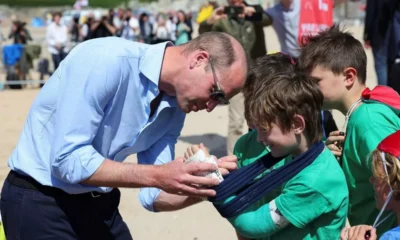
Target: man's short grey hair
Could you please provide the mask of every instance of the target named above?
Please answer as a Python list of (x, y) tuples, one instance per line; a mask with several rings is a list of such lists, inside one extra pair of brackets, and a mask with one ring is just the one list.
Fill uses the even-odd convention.
[[(221, 69), (228, 68), (236, 61), (237, 55), (234, 50), (231, 39), (227, 34), (219, 32), (207, 32), (200, 35), (194, 39), (183, 45), (184, 49), (182, 54), (188, 54), (198, 50), (206, 51), (212, 59), (212, 62), (215, 68)], [(209, 69), (208, 65), (206, 70), (210, 70)]]

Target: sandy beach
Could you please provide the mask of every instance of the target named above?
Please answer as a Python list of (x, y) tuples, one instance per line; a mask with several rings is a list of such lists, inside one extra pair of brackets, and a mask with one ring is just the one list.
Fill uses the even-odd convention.
[[(137, 197), (139, 191), (135, 189), (121, 189), (122, 193), (120, 211), (131, 231), (133, 238), (137, 240), (151, 240), (155, 239), (172, 240), (222, 240), (235, 239), (235, 233), (232, 227), (225, 219), (221, 218), (210, 202), (205, 202), (177, 212), (161, 213), (150, 213), (139, 204)], [(2, 184), (9, 171), (7, 160), (17, 142), (31, 104), (40, 89), (25, 89), (23, 90), (8, 90), (0, 91), (0, 184)], [(188, 114), (181, 136), (176, 146), (176, 156), (182, 156), (188, 146), (202, 142), (210, 149), (211, 153), (217, 156), (225, 155), (225, 144), (227, 132), (228, 114), (228, 107), (217, 107), (212, 113), (202, 112)], [(273, 52), (279, 51), (279, 44), (273, 29), (269, 27), (265, 29), (268, 51)], [(367, 83), (368, 87), (375, 87), (376, 79), (371, 50), (367, 50), (368, 60), (368, 78)], [(362, 39), (363, 26), (348, 28), (358, 39)], [(334, 111), (334, 116), (340, 129), (343, 123), (343, 114)], [(136, 155), (128, 158), (128, 162), (136, 162)], [(1, 81), (5, 80), (2, 75)]]

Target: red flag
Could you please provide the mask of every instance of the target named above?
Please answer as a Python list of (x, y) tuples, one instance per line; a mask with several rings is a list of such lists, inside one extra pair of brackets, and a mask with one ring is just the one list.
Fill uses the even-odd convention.
[[(366, 101), (374, 101), (382, 103), (390, 107), (395, 110), (400, 111), (400, 95), (393, 89), (389, 87), (383, 86), (377, 86), (371, 90), (367, 87), (362, 93), (362, 99)], [(378, 149), (384, 152), (389, 153), (397, 157), (400, 157), (400, 131), (398, 131), (390, 135), (386, 138), (378, 145)]]
[(300, 8), (300, 16), (298, 29), (298, 41), (300, 46), (304, 45), (305, 43), (303, 38), (304, 36), (315, 35), (322, 30), (331, 27), (333, 24), (333, 0), (300, 0), (301, 7)]
[(362, 98), (365, 100), (370, 100), (380, 102), (387, 105), (392, 108), (399, 110), (400, 110), (400, 95), (393, 89), (389, 87), (383, 86), (376, 86), (372, 91), (368, 88), (366, 88), (362, 93)]

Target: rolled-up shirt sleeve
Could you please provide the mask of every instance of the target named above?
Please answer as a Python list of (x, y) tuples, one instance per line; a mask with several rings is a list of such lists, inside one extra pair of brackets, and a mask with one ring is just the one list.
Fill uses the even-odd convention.
[[(175, 123), (165, 136), (150, 147), (148, 150), (138, 153), (138, 163), (143, 164), (149, 164), (160, 165), (168, 163), (175, 158), (175, 145), (183, 127), (185, 117), (185, 113), (177, 113), (178, 116)], [(154, 188), (141, 188), (139, 195), (139, 200), (142, 206), (146, 209), (150, 211), (155, 212), (153, 205), (161, 191), (160, 189)]]
[(53, 176), (65, 182), (73, 184), (83, 181), (90, 177), (98, 168), (106, 158), (97, 151), (92, 144), (104, 115), (104, 110), (114, 95), (122, 79), (120, 67), (118, 58), (111, 56), (104, 47), (95, 46), (87, 47), (83, 48), (78, 46), (76, 50), (71, 52), (69, 58), (67, 57), (56, 72), (58, 74), (59, 90), (54, 120), (56, 123), (53, 141), (51, 144), (51, 172)]

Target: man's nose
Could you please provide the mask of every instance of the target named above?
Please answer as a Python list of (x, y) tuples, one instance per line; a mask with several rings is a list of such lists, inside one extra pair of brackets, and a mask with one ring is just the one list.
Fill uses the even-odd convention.
[(214, 109), (218, 104), (218, 102), (214, 100), (209, 100), (211, 101), (208, 101), (206, 105), (207, 105), (207, 111), (210, 112), (214, 110)]

